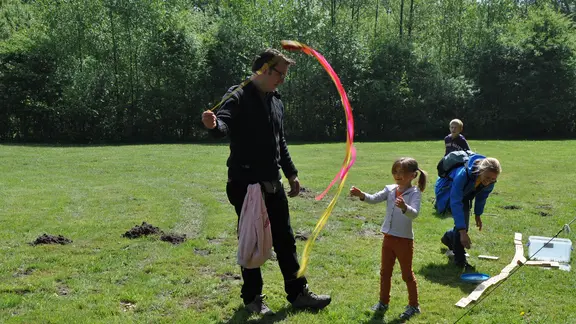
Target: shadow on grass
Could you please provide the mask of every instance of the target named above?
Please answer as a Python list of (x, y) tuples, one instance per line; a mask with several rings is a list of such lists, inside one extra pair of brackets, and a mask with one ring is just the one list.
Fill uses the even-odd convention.
[(460, 280), (460, 277), (463, 272), (462, 269), (457, 267), (448, 261), (444, 264), (430, 263), (422, 267), (417, 273), (425, 278), (429, 281), (441, 284), (447, 286), (460, 288), (465, 294), (469, 294), (475, 289), (477, 285), (473, 284), (465, 283)]
[(391, 317), (390, 313), (386, 316), (383, 312), (374, 312), (371, 318), (361, 323), (364, 324), (373, 324), (384, 323), (388, 324), (405, 323), (406, 321), (401, 319), (398, 317), (388, 320), (387, 321), (386, 317)]
[(437, 218), (442, 219), (452, 218), (452, 216), (451, 212), (447, 211), (445, 211), (441, 213), (437, 212), (438, 211), (433, 211), (433, 215)]
[[(252, 324), (259, 323), (274, 323), (282, 321), (286, 319), (290, 315), (295, 314), (301, 312), (306, 312), (314, 314), (320, 312), (317, 310), (305, 310), (295, 309), (291, 306), (286, 306), (279, 310), (274, 315), (270, 315), (257, 317), (257, 315), (251, 315), (242, 304), (236, 308), (234, 313), (232, 317), (228, 320), (224, 322), (220, 322), (219, 324), (229, 324), (252, 323)], [(250, 318), (255, 317), (252, 319)]]

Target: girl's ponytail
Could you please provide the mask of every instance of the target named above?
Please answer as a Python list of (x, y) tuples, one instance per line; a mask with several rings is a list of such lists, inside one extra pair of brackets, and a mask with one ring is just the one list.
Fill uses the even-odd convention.
[(418, 187), (421, 192), (425, 192), (424, 191), (426, 187), (427, 179), (427, 173), (419, 168), (417, 168), (417, 171), (421, 172), (420, 173), (418, 181)]

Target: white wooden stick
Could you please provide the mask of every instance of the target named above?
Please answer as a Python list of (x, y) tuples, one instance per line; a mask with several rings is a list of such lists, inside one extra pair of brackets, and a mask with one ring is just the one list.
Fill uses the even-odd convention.
[(496, 260), (497, 260), (500, 258), (496, 256), (483, 255), (479, 255), (478, 258), (481, 259)]
[(551, 261), (537, 261), (532, 260), (524, 262), (524, 265), (531, 266), (541, 266), (557, 268), (560, 266), (559, 262)]
[(526, 263), (526, 259), (524, 256), (522, 241), (522, 233), (515, 233), (514, 237), (515, 249), (515, 254), (512, 261), (502, 270), (500, 274), (489, 279), (479, 284), (476, 288), (470, 295), (459, 300), (455, 305), (458, 307), (464, 308), (474, 301), (478, 300), (479, 298), (486, 289), (496, 283), (508, 277), (510, 272), (517, 266), (519, 262)]

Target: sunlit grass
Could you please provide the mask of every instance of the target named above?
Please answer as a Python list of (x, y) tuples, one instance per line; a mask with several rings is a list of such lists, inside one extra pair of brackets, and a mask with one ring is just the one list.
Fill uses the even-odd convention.
[[(145, 146), (60, 147), (30, 146), (0, 146), (0, 190), (0, 323), (115, 323), (135, 322), (240, 323), (250, 320), (241, 308), (239, 270), (235, 263), (236, 249), (236, 216), (225, 195), (227, 145), (149, 145)], [(529, 142), (470, 141), (474, 150), (501, 160), (504, 171), (487, 205), (483, 231), (471, 230), (473, 245), (470, 261), (481, 271), (495, 276), (510, 262), (514, 253), (513, 232), (523, 233), (525, 243), (530, 235), (551, 236), (574, 217), (576, 173), (572, 171), (575, 141)], [(386, 206), (365, 204), (343, 195), (313, 249), (307, 274), (312, 291), (332, 294), (333, 303), (320, 313), (294, 312), (285, 299), (282, 279), (277, 263), (268, 261), (263, 269), (268, 305), (279, 314), (266, 322), (307, 323), (348, 323), (379, 322), (368, 308), (378, 300), (381, 237), (379, 231)], [(430, 175), (420, 216), (414, 223), (416, 242), (414, 268), (418, 282), (422, 313), (410, 321), (416, 323), (452, 323), (467, 311), (453, 305), (476, 287), (459, 281), (459, 272), (450, 266), (441, 251), (440, 237), (452, 224), (452, 220), (434, 215), (432, 205), (435, 166), (443, 151), (442, 142), (357, 143), (358, 159), (349, 176), (347, 186), (354, 185), (372, 193), (391, 183), (390, 166), (397, 156), (413, 156)], [(571, 272), (524, 267), (462, 319), (462, 323), (576, 322), (575, 307), (576, 276)], [(339, 169), (344, 155), (345, 144), (290, 145), (302, 185), (313, 193), (290, 200), (292, 223), (295, 232), (310, 232), (331, 197), (315, 202), (313, 195), (322, 191)], [(143, 220), (166, 231), (187, 234), (188, 240), (179, 246), (160, 241), (157, 236), (130, 240), (121, 235)], [(393, 279), (391, 307), (384, 320), (394, 320), (407, 303), (406, 289), (397, 266)], [(71, 245), (28, 245), (43, 233), (62, 235), (74, 241)], [(497, 261), (476, 259), (480, 253), (499, 256)], [(298, 247), (301, 253), (304, 242), (299, 240)], [(512, 204), (521, 209), (505, 209)]]

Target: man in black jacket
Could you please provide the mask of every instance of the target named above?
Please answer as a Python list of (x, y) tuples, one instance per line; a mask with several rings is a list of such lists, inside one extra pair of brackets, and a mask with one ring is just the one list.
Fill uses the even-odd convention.
[[(284, 280), (288, 300), (296, 308), (322, 309), (331, 302), (330, 295), (317, 295), (309, 291), (306, 277), (297, 278), (296, 274), (299, 268), (294, 235), (290, 223), (288, 201), (281, 180), (280, 168), (288, 180), (290, 187), (289, 196), (294, 197), (299, 194), (300, 188), (297, 171), (291, 159), (284, 136), (283, 123), (284, 107), (276, 88), (283, 83), (289, 68), (295, 62), (274, 49), (268, 49), (257, 56), (252, 65), (253, 74), (248, 84), (241, 88), (234, 86), (229, 89), (224, 98), (228, 97), (216, 114), (210, 111), (204, 111), (202, 118), (203, 123), (213, 136), (218, 137), (228, 136), (230, 140), (230, 155), (227, 161), (228, 179), (226, 190), (228, 198), (239, 218), (247, 190), (248, 184), (260, 183), (263, 189), (265, 202), (271, 226), (273, 245)], [(249, 311), (262, 314), (273, 314), (263, 301), (262, 289), (263, 283), (260, 268), (252, 269), (241, 268), (243, 280), (241, 295)]]

